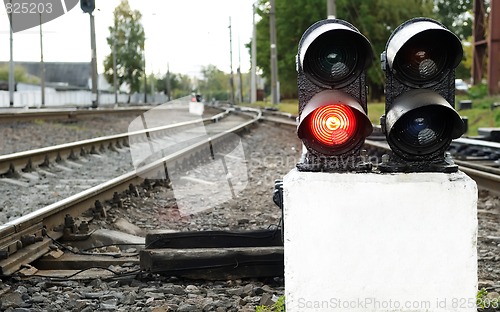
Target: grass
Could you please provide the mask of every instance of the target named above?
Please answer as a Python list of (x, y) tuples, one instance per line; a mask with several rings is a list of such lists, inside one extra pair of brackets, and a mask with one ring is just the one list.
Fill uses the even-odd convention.
[[(487, 127), (500, 127), (500, 106), (493, 110), (491, 110), (491, 103), (500, 103), (500, 96), (495, 96), (493, 97), (484, 97), (480, 99), (472, 99), (472, 109), (462, 110), (458, 111), (461, 117), (467, 117), (468, 121), (468, 130), (467, 134), (470, 136), (476, 136), (478, 133), (478, 128)], [(380, 123), (379, 118), (384, 113), (385, 107), (385, 103), (368, 103), (368, 114), (370, 119), (373, 123), (378, 125)], [(458, 108), (459, 101), (471, 99), (465, 95), (457, 95), (455, 107)]]
[[(467, 134), (470, 136), (476, 136), (478, 133), (478, 128), (487, 127), (500, 127), (500, 106), (493, 110), (491, 110), (491, 103), (500, 103), (500, 96), (485, 96), (481, 98), (473, 99), (472, 109), (462, 110), (458, 111), (460, 115), (468, 118), (468, 130)], [(380, 125), (380, 118), (384, 113), (385, 107), (385, 103), (381, 102), (370, 102), (368, 105), (368, 115), (371, 122), (376, 125)], [(275, 106), (280, 111), (298, 115), (298, 100), (284, 100), (284, 101)], [(245, 103), (242, 105), (261, 108), (272, 107), (274, 106), (268, 102), (258, 102), (254, 104)], [(455, 107), (458, 108), (458, 102), (462, 100), (470, 99), (469, 95), (457, 95)]]
[(368, 103), (368, 116), (371, 122), (375, 125), (379, 125), (380, 123), (380, 118), (384, 113), (385, 107), (385, 103), (379, 102), (375, 102), (371, 103)]
[(271, 306), (263, 306), (265, 305), (257, 306), (256, 308), (256, 312), (284, 312), (285, 310), (285, 298), (284, 296), (280, 296), (276, 302)]
[[(478, 128), (483, 127), (500, 127), (500, 106), (493, 110), (491, 110), (491, 103), (500, 103), (500, 96), (495, 96), (493, 97), (486, 97), (479, 99), (472, 99), (472, 109), (462, 110), (459, 111), (460, 115), (468, 118), (468, 135), (473, 136), (477, 135)], [(461, 96), (457, 96), (457, 103), (461, 100), (469, 99), (467, 96), (459, 95)]]

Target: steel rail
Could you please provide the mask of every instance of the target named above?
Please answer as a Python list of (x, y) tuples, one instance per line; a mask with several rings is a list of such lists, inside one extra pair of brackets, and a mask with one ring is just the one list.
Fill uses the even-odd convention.
[(262, 120), (276, 123), (281, 124), (292, 126), (295, 126), (296, 128), (297, 124), (296, 121), (288, 120), (278, 117), (268, 116), (264, 116), (260, 118), (262, 119)]
[(467, 166), (467, 164), (463, 165), (458, 164), (458, 161), (454, 161), (459, 165), (459, 170), (465, 173), (470, 177), (477, 183), (480, 188), (485, 189), (497, 195), (500, 195), (500, 176), (495, 174), (490, 173)]
[[(475, 180), (479, 187), (486, 189), (495, 194), (500, 195), (500, 169), (479, 164), (473, 162), (453, 159), (454, 161), (459, 167), (459, 169), (468, 175), (474, 180)], [(270, 115), (272, 117), (265, 116), (262, 119), (266, 121), (288, 125), (296, 125), (296, 123), (286, 119), (294, 118), (292, 115), (286, 114), (280, 114), (273, 112), (271, 113), (265, 112), (265, 115)], [(455, 143), (482, 146), (492, 148), (500, 148), (500, 144), (498, 143), (481, 141), (477, 140), (460, 138), (461, 139), (454, 140)], [(377, 141), (366, 139), (364, 144), (374, 148), (388, 153), (392, 152), (389, 146), (385, 141)], [(272, 116), (286, 117), (284, 119)]]
[[(21, 217), (0, 226), (0, 254), (4, 259), (0, 261), (0, 274), (9, 275), (20, 269), (23, 264), (30, 263), (49, 251), (50, 240), (44, 236), (48, 233), (52, 239), (60, 239), (63, 235), (62, 226), (67, 215), (78, 216), (92, 208), (97, 200), (103, 202), (112, 198), (114, 193), (128, 189), (130, 184), (136, 185), (143, 182), (146, 176), (155, 176), (157, 172), (165, 169), (167, 163), (180, 162), (196, 152), (203, 149), (212, 144), (225, 139), (229, 135), (246, 129), (260, 120), (262, 112), (252, 109), (242, 109), (243, 113), (250, 112), (257, 115), (253, 119), (213, 136), (205, 137), (201, 140), (168, 155), (152, 163), (98, 185)], [(22, 237), (32, 237), (35, 242), (24, 246)]]
[(108, 146), (119, 145), (128, 145), (128, 139), (133, 136), (149, 135), (153, 133), (159, 132), (192, 125), (202, 122), (204, 123), (215, 122), (228, 115), (230, 110), (226, 110), (211, 117), (182, 122), (164, 126), (145, 129), (132, 132), (106, 136), (63, 144), (26, 151), (3, 155), (0, 155), (0, 175), (15, 175), (15, 172), (24, 171), (29, 171), (38, 166), (46, 166), (51, 162), (66, 158), (74, 158), (86, 153), (94, 153)]
[(471, 145), (483, 147), (486, 147), (500, 150), (500, 143), (474, 139), (464, 138), (459, 138), (452, 141), (456, 143), (467, 145)]
[(263, 112), (262, 110), (262, 115), (261, 120), (271, 122), (273, 122), (277, 124), (287, 125), (296, 127), (297, 123), (296, 119), (297, 117), (289, 113), (285, 113), (277, 111), (268, 111), (264, 110)]

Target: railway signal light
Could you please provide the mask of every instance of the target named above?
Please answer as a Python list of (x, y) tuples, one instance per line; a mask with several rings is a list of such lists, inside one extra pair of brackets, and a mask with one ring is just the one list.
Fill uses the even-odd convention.
[(463, 52), (460, 40), (440, 23), (428, 18), (415, 18), (401, 24), (391, 35), (381, 56), (382, 66), (386, 74), (386, 97), (385, 114), (381, 119), (381, 124), (389, 145), (394, 153), (390, 161), (379, 166), (382, 171), (433, 171), (452, 172), (457, 170), (457, 166), (445, 158), (444, 154), (453, 139), (461, 136), (465, 130), (463, 122), (454, 108), (455, 90), (455, 68), (461, 61)]
[(84, 13), (91, 13), (94, 11), (95, 7), (95, 0), (80, 0), (80, 2), (81, 8)]
[(299, 101), (298, 136), (306, 147), (306, 151), (297, 167), (300, 171), (339, 171), (362, 170), (371, 169), (370, 164), (358, 162), (358, 155), (365, 138), (372, 132), (372, 125), (367, 116), (367, 87), (365, 83), (366, 69), (371, 63), (373, 54), (370, 42), (352, 25), (345, 21), (337, 19), (328, 19), (317, 22), (307, 29), (300, 40), (298, 48), (297, 61)]

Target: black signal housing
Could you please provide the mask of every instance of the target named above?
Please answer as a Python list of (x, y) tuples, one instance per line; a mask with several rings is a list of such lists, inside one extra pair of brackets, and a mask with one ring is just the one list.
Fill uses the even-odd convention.
[(385, 114), (381, 119), (381, 125), (393, 154), (390, 162), (381, 164), (379, 168), (383, 171), (402, 172), (455, 172), (458, 168), (445, 154), (452, 140), (461, 136), (466, 131), (462, 120), (454, 108), (455, 96), (455, 69), (461, 61), (463, 53), (461, 43), (457, 36), (447, 29), (441, 23), (429, 18), (416, 18), (405, 22), (395, 29), (387, 43), (386, 48), (381, 57), (382, 65), (386, 75), (386, 95)]
[(328, 19), (316, 22), (305, 31), (299, 43), (296, 63), (298, 76), (299, 106), (298, 128), (297, 132), (305, 147), (305, 151), (297, 167), (300, 171), (340, 171), (371, 170), (371, 164), (363, 161), (358, 155), (365, 138), (372, 132), (372, 125), (367, 116), (367, 99), (366, 70), (373, 60), (373, 53), (370, 42), (351, 23), (338, 19)]

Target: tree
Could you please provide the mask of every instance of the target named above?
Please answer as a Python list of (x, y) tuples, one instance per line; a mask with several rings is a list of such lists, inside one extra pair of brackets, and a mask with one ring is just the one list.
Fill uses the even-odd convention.
[(205, 67), (202, 67), (201, 71), (203, 78), (198, 81), (198, 89), (201, 94), (208, 100), (214, 99), (217, 100), (229, 100), (229, 91), (230, 87), (229, 80), (229, 75), (220, 70), (214, 65), (209, 65)]
[(472, 0), (435, 0), (435, 11), (441, 23), (442, 23), (459, 37), (463, 41), (472, 35), (473, 17), (472, 13), (473, 5)]
[(415, 0), (411, 1), (403, 0), (338, 0), (337, 5), (338, 17), (347, 20), (358, 28), (358, 30), (370, 40), (374, 53), (374, 58), (372, 66), (368, 69), (367, 76), (367, 82), (370, 90), (369, 95), (372, 100), (381, 100), (384, 94), (385, 75), (380, 66), (379, 57), (384, 50), (388, 39), (397, 26), (409, 19), (420, 16), (434, 17), (432, 1), (424, 0)]
[[(472, 43), (473, 13), (472, 15), (473, 4), (472, 0), (435, 0), (435, 11), (438, 16), (438, 19), (461, 39), (463, 44), (464, 52), (463, 60), (456, 69), (456, 74), (457, 78), (470, 79), (471, 75), (472, 57)], [(484, 7), (488, 8), (488, 2), (486, 2)]]
[[(26, 72), (25, 68), (21, 66), (15, 66), (14, 69), (14, 81), (17, 82), (22, 82), (27, 83), (38, 84), (40, 83), (40, 79), (38, 77), (30, 75)], [(0, 65), (0, 81), (8, 81), (9, 75), (9, 65), (7, 64), (3, 64), (5, 65)]]
[(471, 35), (467, 40), (463, 41), (462, 40), (462, 45), (464, 53), (462, 61), (456, 69), (456, 78), (460, 78), (464, 80), (470, 80), (471, 76), (472, 67), (473, 59), (473, 43), (472, 45), (473, 39)]
[[(114, 21), (113, 25), (109, 27), (110, 34), (107, 41), (112, 51), (114, 45), (116, 56), (116, 70), (118, 85), (125, 83), (129, 85), (131, 92), (138, 92), (141, 87), (141, 78), (144, 74), (144, 54), (145, 34), (144, 29), (141, 23), (141, 13), (137, 10), (132, 10), (127, 0), (121, 0), (120, 4), (114, 9)], [(107, 81), (112, 84), (113, 82), (113, 51), (111, 54), (107, 55), (104, 60), (105, 76)]]
[[(374, 61), (368, 72), (368, 83), (370, 90), (370, 96), (377, 99), (383, 96), (384, 75), (378, 62), (380, 53), (385, 49), (386, 42), (393, 30), (405, 20), (418, 16), (434, 17), (432, 1), (426, 0), (336, 0), (337, 17), (353, 24), (371, 41), (374, 52)], [(278, 72), (282, 98), (295, 98), (297, 93), (295, 57), (299, 40), (306, 29), (315, 22), (326, 17), (326, 0), (298, 0), (292, 1), (276, 0), (276, 18), (278, 61)], [(260, 0), (256, 13), (262, 17), (257, 26), (257, 65), (262, 71), (265, 78), (270, 82), (269, 0)]]
[[(157, 90), (156, 88), (157, 80), (154, 74), (152, 73), (148, 75), (146, 75), (147, 79), (146, 80), (146, 85), (144, 79), (145, 76), (144, 75), (140, 77), (139, 92), (142, 93), (146, 93), (151, 95), (152, 94), (151, 90), (152, 91), (151, 87), (152, 83), (155, 88), (155, 90)], [(146, 87), (146, 90), (143, 89)]]
[[(171, 99), (176, 99), (181, 97), (190, 95), (192, 91), (192, 83), (191, 78), (187, 75), (172, 73), (169, 74), (170, 86), (170, 93)], [(167, 88), (167, 73), (161, 77), (156, 77), (156, 88), (159, 92), (163, 92), (168, 95)]]
[[(308, 27), (316, 21), (322, 19), (326, 12), (326, 2), (323, 0), (296, 0), (292, 1), (276, 0), (276, 21), (278, 64), (278, 78), (280, 82), (280, 93), (282, 97), (287, 98), (296, 97), (297, 93), (297, 74), (295, 70), (295, 56), (297, 53), (297, 46), (303, 32)], [(261, 0), (258, 5), (256, 12), (262, 19), (256, 24), (257, 32), (257, 66), (262, 70), (263, 76), (270, 82), (271, 73), (270, 70), (270, 53), (269, 14), (270, 8), (269, 1), (265, 0)]]

